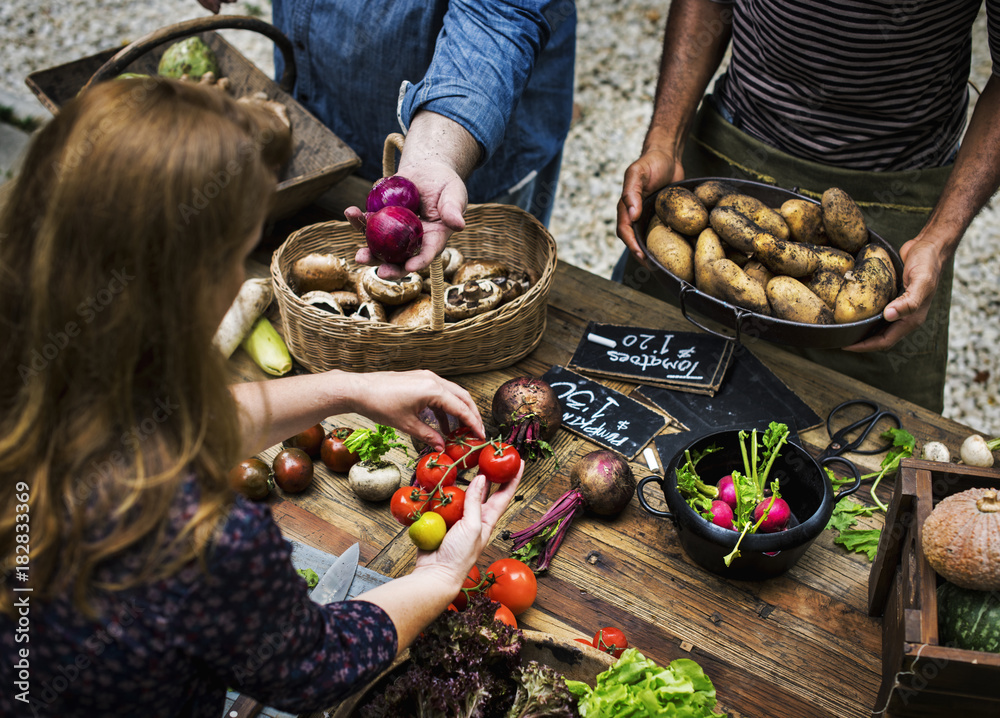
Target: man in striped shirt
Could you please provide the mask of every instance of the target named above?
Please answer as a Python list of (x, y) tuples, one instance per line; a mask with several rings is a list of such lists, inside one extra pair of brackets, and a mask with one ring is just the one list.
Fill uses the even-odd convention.
[[(662, 186), (686, 177), (722, 176), (768, 182), (817, 197), (829, 186), (844, 189), (860, 205), (869, 227), (899, 249), (904, 262), (903, 293), (886, 307), (887, 330), (843, 350), (800, 350), (809, 358), (938, 412), (942, 409), (953, 254), (968, 225), (1000, 183), (1000, 82), (993, 73), (983, 89), (965, 134), (973, 25), (984, 0), (672, 0), (653, 114), (640, 158), (627, 169), (618, 210), (618, 233), (632, 254), (619, 266), (617, 278), (652, 294), (661, 292), (640, 262), (644, 257), (630, 226), (641, 211), (642, 200)], [(985, 0), (990, 50), (994, 62), (1000, 55), (1000, 0)], [(704, 94), (731, 45), (731, 60), (708, 96)]]

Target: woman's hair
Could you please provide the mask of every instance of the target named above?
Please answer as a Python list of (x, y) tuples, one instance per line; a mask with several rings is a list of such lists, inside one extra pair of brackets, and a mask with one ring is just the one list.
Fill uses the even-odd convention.
[[(19, 564), (29, 562), (30, 584), (37, 599), (70, 590), (75, 604), (88, 611), (90, 589), (116, 590), (173, 573), (203, 553), (232, 500), (226, 473), (241, 457), (238, 418), (224, 358), (210, 343), (219, 320), (220, 280), (233, 277), (273, 197), (276, 169), (290, 154), (290, 135), (267, 110), (238, 103), (220, 90), (155, 77), (102, 82), (70, 102), (36, 137), (0, 216), (0, 489), (0, 555), (9, 587)], [(198, 508), (172, 540), (165, 539), (170, 508), (180, 487), (192, 474), (197, 477)], [(144, 569), (115, 585), (100, 584), (94, 569), (125, 549), (142, 550)], [(0, 611), (12, 612), (12, 592), (0, 589)]]

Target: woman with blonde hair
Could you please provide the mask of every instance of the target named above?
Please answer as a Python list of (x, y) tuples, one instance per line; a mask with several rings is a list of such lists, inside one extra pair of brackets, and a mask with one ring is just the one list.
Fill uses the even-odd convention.
[(429, 372), (347, 374), (337, 371), (229, 387), (226, 363), (210, 340), (244, 278), (244, 262), (259, 239), (279, 167), (290, 152), (290, 137), (279, 120), (264, 109), (238, 103), (220, 91), (158, 78), (111, 80), (82, 93), (39, 133), (0, 215), (0, 497), (0, 550), (5, 570), (0, 599), (0, 714), (220, 716), (227, 686), (289, 711), (324, 709), (385, 667), (453, 599), (514, 492), (516, 480), (488, 499), (482, 476), (470, 483), (464, 516), (436, 552), (420, 552), (413, 572), (350, 601), (321, 606), (312, 603), (268, 508), (233, 494), (226, 473), (238, 461), (337, 413), (357, 412), (440, 447), (443, 438), (417, 418), (425, 408), (457, 416), (482, 436), (484, 425), (467, 391)]

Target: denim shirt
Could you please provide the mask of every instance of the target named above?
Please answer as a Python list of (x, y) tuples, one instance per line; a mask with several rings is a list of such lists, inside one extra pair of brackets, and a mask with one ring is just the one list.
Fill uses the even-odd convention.
[[(466, 127), (482, 148), (480, 163), (467, 182), (471, 202), (484, 202), (519, 184), (558, 155), (567, 134), (572, 112), (576, 17), (575, 2), (565, 0), (273, 0), (273, 23), (293, 41), (297, 75), (294, 97), (358, 153), (363, 162), (358, 174), (372, 181), (382, 175), (382, 148), (387, 134), (407, 129), (414, 114), (422, 108), (443, 115)], [(276, 50), (276, 74), (281, 77), (283, 59)]]

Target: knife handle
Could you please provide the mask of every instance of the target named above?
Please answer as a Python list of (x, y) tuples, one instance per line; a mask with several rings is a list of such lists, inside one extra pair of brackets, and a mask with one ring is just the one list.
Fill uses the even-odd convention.
[(255, 718), (261, 711), (263, 707), (260, 703), (251, 697), (240, 694), (236, 698), (230, 708), (226, 713), (226, 718)]

